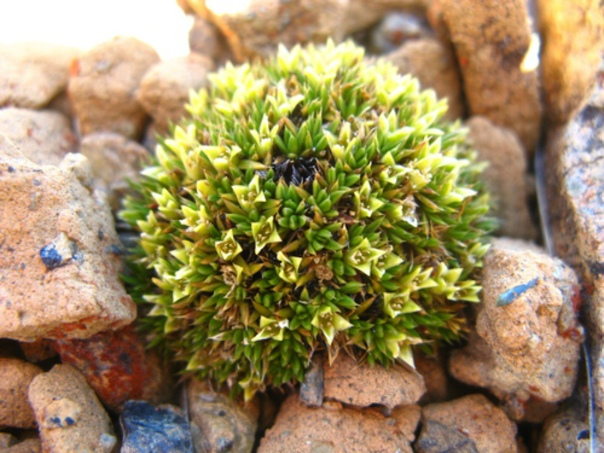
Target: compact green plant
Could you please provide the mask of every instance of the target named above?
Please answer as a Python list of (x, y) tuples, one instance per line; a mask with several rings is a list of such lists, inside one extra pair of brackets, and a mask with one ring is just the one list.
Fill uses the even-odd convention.
[(479, 180), (482, 167), (464, 140), (464, 130), (442, 118), (447, 106), (430, 91), (421, 91), (415, 78), (400, 75), (388, 62), (365, 63), (363, 50), (350, 43), (336, 45), (330, 42), (323, 46), (280, 48), (276, 56), (263, 64), (228, 65), (210, 78), (210, 88), (192, 94), (188, 109), (190, 117), (174, 128), (171, 136), (160, 141), (153, 165), (146, 168), (136, 196), (127, 200), (121, 216), (142, 233), (133, 259), (148, 270), (134, 284), (142, 302), (151, 308), (143, 321), (155, 342), (167, 344), (177, 360), (186, 362), (186, 371), (227, 383), (249, 396), (266, 386), (301, 381), (313, 353), (324, 350), (332, 357), (342, 349), (372, 364), (389, 365), (396, 361), (413, 362), (411, 346), (454, 340), (464, 331), (463, 302), (477, 302), (480, 287), (474, 276), (487, 249), (485, 234), (492, 226), (487, 217), (488, 196)]

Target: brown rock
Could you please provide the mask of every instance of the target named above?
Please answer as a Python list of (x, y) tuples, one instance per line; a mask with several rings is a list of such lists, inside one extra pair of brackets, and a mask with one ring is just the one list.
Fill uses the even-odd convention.
[(545, 156), (547, 201), (553, 244), (553, 252), (571, 265), (581, 276), (584, 288), (583, 313), (589, 333), (589, 346), (593, 368), (593, 379), (597, 433), (600, 443), (604, 445), (604, 220), (604, 201), (602, 189), (604, 178), (604, 77), (604, 67), (600, 68), (596, 83), (587, 102), (580, 108), (568, 125), (553, 132), (548, 139)]
[(200, 430), (200, 436), (195, 440), (196, 450), (209, 453), (218, 453), (230, 451), (244, 453), (252, 452), (258, 425), (259, 409), (259, 402), (257, 396), (246, 404), (229, 398), (228, 393), (214, 391), (206, 381), (192, 379), (187, 384), (187, 399), (189, 406), (189, 418), (192, 424)]
[(76, 151), (77, 140), (72, 132), (69, 120), (59, 112), (47, 111), (39, 111), (17, 108), (0, 109), (0, 133), (13, 142), (23, 155), (38, 165), (59, 165), (67, 153)]
[(221, 66), (227, 61), (232, 59), (232, 57), (228, 44), (219, 29), (212, 23), (208, 20), (200, 17), (196, 17), (189, 33), (189, 47), (191, 52), (203, 55), (211, 59), (217, 67)]
[(90, 169), (85, 158), (78, 154), (69, 154), (59, 167), (49, 166), (40, 167), (22, 156), (14, 146), (0, 135), (0, 271), (0, 337), (31, 341), (41, 338), (67, 338), (92, 336), (99, 331), (118, 327), (129, 323), (135, 318), (135, 307), (131, 299), (125, 292), (119, 280), (121, 260), (113, 251), (119, 243), (109, 209), (93, 198)]
[(121, 209), (121, 200), (129, 190), (129, 181), (137, 180), (143, 164), (151, 157), (144, 147), (135, 142), (130, 140), (119, 134), (107, 132), (89, 134), (82, 138), (80, 149), (81, 153), (88, 158), (95, 180), (95, 187), (107, 194), (109, 204), (114, 211)]
[(442, 15), (455, 50), (462, 75), (464, 90), (471, 115), (483, 115), (497, 125), (506, 127), (514, 131), (518, 136), (529, 156), (533, 154), (540, 132), (541, 110), (539, 99), (537, 75), (536, 71), (522, 72), (521, 64), (529, 47), (530, 31), (525, 0), (513, 0), (502, 2), (495, 0), (440, 0)]
[(461, 91), (461, 81), (452, 52), (441, 44), (436, 38), (424, 38), (423, 39), (413, 40), (406, 43), (398, 49), (387, 55), (385, 59), (392, 62), (399, 69), (399, 73), (403, 74), (410, 73), (417, 77), (423, 89), (433, 88), (439, 98), (447, 98), (449, 107), (446, 118), (453, 120), (461, 117), (465, 114)]
[(296, 395), (292, 395), (283, 403), (274, 426), (268, 430), (259, 447), (258, 453), (306, 453), (310, 452), (333, 453), (365, 453), (392, 452), (411, 453), (412, 450), (405, 435), (399, 428), (399, 422), (396, 418), (386, 417), (376, 410), (372, 409), (359, 410), (348, 408), (342, 408), (337, 405), (325, 403), (322, 408), (311, 408), (304, 405)]
[(586, 411), (582, 410), (578, 404), (568, 404), (545, 421), (541, 433), (537, 450), (537, 453), (566, 452), (579, 452), (602, 451), (604, 444), (594, 450), (590, 450), (591, 437), (589, 426), (583, 415)]
[(6, 449), (0, 449), (0, 453), (42, 453), (42, 448), (40, 440), (36, 438), (29, 438), (17, 443)]
[(441, 357), (429, 357), (417, 352), (414, 357), (415, 366), (418, 373), (422, 376), (426, 386), (426, 392), (421, 398), (420, 402), (441, 402), (450, 399), (449, 377), (447, 376), (446, 365)]
[(62, 452), (76, 451), (112, 452), (117, 440), (114, 435), (110, 419), (92, 390), (87, 384), (85, 379), (79, 372), (69, 365), (55, 365), (52, 370), (36, 377), (31, 384), (29, 390), (29, 400), (35, 414), (44, 451)]
[(343, 38), (342, 18), (346, 15), (346, 8), (349, 0), (303, 0), (288, 2), (277, 0), (264, 0), (252, 2), (225, 3), (221, 0), (206, 0), (201, 7), (197, 2), (188, 2), (201, 17), (206, 17), (217, 25), (226, 38), (237, 62), (259, 55), (267, 57), (273, 53), (280, 42), (288, 48), (298, 43), (323, 42), (331, 36), (337, 41)]
[(357, 363), (353, 358), (342, 352), (330, 367), (327, 362), (324, 367), (324, 397), (338, 400), (346, 404), (365, 407), (375, 404), (379, 404), (391, 408), (401, 405), (415, 404), (427, 390), (420, 374), (408, 367), (400, 365), (395, 365), (389, 368)]
[(578, 322), (574, 304), (579, 293), (579, 286), (575, 273), (560, 260), (532, 250), (523, 241), (498, 239), (494, 241), (491, 249), (485, 257), (483, 273), (483, 303), (476, 307), (476, 333), (469, 338), (467, 347), (452, 354), (450, 362), (450, 370), (454, 377), (466, 383), (488, 388), (500, 398), (515, 394), (520, 400), (527, 400), (532, 395), (548, 402), (557, 402), (570, 396), (576, 380), (583, 330)]
[(484, 172), (483, 177), (494, 199), (494, 215), (500, 219), (501, 223), (498, 233), (504, 236), (529, 240), (536, 239), (537, 231), (532, 222), (528, 208), (527, 167), (526, 155), (514, 133), (504, 128), (493, 125), (487, 118), (477, 116), (470, 119), (466, 124), (469, 129), (468, 140), (478, 152), (480, 160), (487, 162), (488, 166)]
[(36, 109), (46, 106), (52, 99), (66, 88), (70, 64), (82, 51), (71, 47), (47, 43), (19, 43), (10, 45), (0, 45), (0, 107), (12, 106), (16, 107)]
[(478, 452), (485, 453), (509, 453), (517, 451), (515, 438), (517, 429), (515, 424), (508, 419), (503, 411), (492, 404), (482, 395), (474, 394), (450, 402), (429, 404), (422, 409), (422, 425), (432, 421), (438, 422), (446, 427), (464, 435), (473, 441)]
[(0, 427), (29, 428), (35, 427), (35, 422), (34, 415), (29, 405), (27, 394), (29, 385), (36, 375), (43, 373), (39, 367), (17, 359), (0, 358)]
[(207, 75), (213, 68), (213, 62), (206, 56), (199, 54), (192, 53), (187, 56), (167, 61), (162, 61), (151, 68), (143, 77), (137, 97), (142, 106), (154, 118), (156, 129), (161, 133), (166, 133), (169, 123), (175, 123), (188, 113), (184, 107), (189, 100), (189, 94), (191, 90), (197, 91), (207, 85)]
[(39, 339), (32, 342), (21, 342), (20, 347), (27, 361), (34, 363), (40, 362), (57, 356), (53, 341), (45, 339)]
[(144, 75), (151, 66), (159, 61), (159, 56), (150, 46), (136, 39), (128, 37), (118, 37), (101, 44), (86, 52), (74, 63), (69, 82), (69, 92), (73, 107), (79, 122), (79, 127), (82, 135), (103, 131), (119, 133), (128, 138), (135, 139), (141, 135), (146, 119), (145, 111), (136, 99), (136, 92)]
[(574, 110), (579, 107), (592, 88), (604, 48), (604, 15), (601, 4), (588, 0), (575, 0), (570, 2), (565, 0), (538, 0), (539, 24), (543, 45), (541, 60), (544, 97), (548, 119), (553, 123), (564, 123), (570, 119)]
[(71, 365), (83, 374), (104, 405), (115, 412), (120, 412), (127, 400), (143, 400), (156, 404), (166, 402), (169, 397), (167, 381), (167, 370), (162, 370), (159, 358), (154, 351), (148, 350), (143, 339), (136, 331), (135, 326), (132, 324), (119, 330), (102, 332), (84, 340), (74, 339), (56, 341), (55, 347), (60, 355), (62, 363)]
[(415, 442), (415, 435), (421, 416), (421, 407), (415, 403), (411, 405), (408, 405), (396, 407), (391, 411), (390, 416), (396, 420), (395, 425), (410, 443)]

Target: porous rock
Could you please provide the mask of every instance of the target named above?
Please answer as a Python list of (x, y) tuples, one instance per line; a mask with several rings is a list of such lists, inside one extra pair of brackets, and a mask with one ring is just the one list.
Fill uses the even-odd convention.
[(159, 57), (153, 48), (135, 38), (127, 37), (118, 37), (100, 44), (81, 55), (73, 65), (68, 88), (74, 111), (77, 117), (82, 135), (103, 131), (118, 133), (135, 140), (141, 135), (147, 117), (144, 110), (136, 98), (136, 92), (144, 75), (150, 67), (159, 61)]
[(365, 407), (378, 404), (391, 408), (401, 405), (407, 405), (416, 403), (426, 391), (425, 384), (421, 375), (409, 367), (397, 364), (387, 368), (380, 366), (371, 366), (365, 363), (360, 364), (345, 353), (340, 353), (331, 367), (327, 362), (324, 367), (324, 397), (334, 399), (346, 404)]
[(167, 404), (155, 407), (144, 401), (128, 401), (125, 405), (120, 417), (120, 421), (124, 435), (123, 441), (120, 453), (170, 452), (175, 453), (194, 453), (190, 426), (186, 418), (178, 407)]
[(109, 204), (114, 212), (121, 208), (121, 201), (129, 190), (129, 181), (136, 181), (139, 177), (142, 166), (151, 157), (146, 149), (139, 144), (119, 134), (108, 132), (92, 133), (83, 137), (81, 142), (80, 151), (89, 160), (94, 178), (95, 188), (106, 193)]
[(442, 10), (443, 20), (455, 48), (455, 52), (462, 75), (464, 90), (470, 114), (484, 116), (497, 125), (507, 127), (516, 133), (528, 155), (532, 155), (540, 134), (541, 107), (539, 98), (537, 72), (534, 70), (522, 72), (521, 65), (530, 45), (531, 35), (525, 0), (513, 0), (502, 2), (495, 0), (437, 0)]
[(575, 0), (571, 2), (563, 0), (537, 0), (539, 15), (539, 27), (542, 38), (541, 62), (544, 98), (548, 118), (552, 124), (562, 124), (571, 118), (572, 114), (581, 104), (592, 88), (604, 49), (604, 16), (601, 3), (585, 0)]
[(188, 103), (190, 91), (197, 91), (206, 86), (208, 73), (213, 69), (214, 65), (209, 58), (200, 54), (192, 53), (187, 56), (160, 62), (153, 66), (143, 77), (137, 97), (142, 106), (152, 117), (159, 132), (167, 132), (170, 123), (175, 123), (188, 113), (184, 107)]
[(484, 117), (476, 116), (469, 119), (466, 124), (469, 129), (468, 139), (472, 146), (478, 151), (480, 160), (489, 163), (482, 176), (493, 196), (494, 214), (500, 221), (498, 233), (504, 236), (529, 240), (536, 239), (537, 231), (532, 222), (528, 206), (529, 191), (527, 185), (527, 160), (526, 155), (515, 134), (506, 128), (496, 126)]
[(41, 111), (8, 107), (0, 110), (0, 133), (13, 142), (26, 157), (38, 165), (59, 165), (67, 153), (76, 151), (77, 145), (77, 140), (72, 132), (69, 120), (61, 113), (49, 110)]
[(42, 448), (40, 440), (36, 438), (28, 438), (11, 446), (5, 449), (0, 449), (0, 453), (42, 453)]
[(567, 126), (553, 131), (548, 138), (545, 155), (547, 201), (554, 253), (570, 264), (581, 276), (584, 288), (582, 313), (585, 319), (589, 334), (589, 347), (593, 369), (593, 382), (596, 424), (599, 442), (604, 446), (604, 194), (602, 187), (604, 179), (604, 97), (604, 64), (596, 76), (596, 81), (588, 99), (577, 112)]
[(583, 328), (578, 322), (575, 310), (580, 288), (575, 272), (560, 260), (549, 256), (537, 247), (518, 240), (498, 239), (493, 241), (492, 247), (485, 257), (483, 273), (483, 302), (476, 306), (476, 333), (470, 336), (467, 347), (453, 352), (450, 361), (450, 370), (454, 377), (468, 384), (488, 388), (501, 399), (512, 394), (522, 400), (528, 400), (531, 395), (548, 402), (556, 402), (567, 398), (572, 392), (577, 376), (580, 347), (583, 337)]
[(61, 45), (37, 42), (38, 43), (28, 42), (5, 45), (0, 45), (0, 107), (10, 106), (35, 109), (41, 108), (50, 103), (52, 99), (66, 89), (70, 64), (81, 52), (79, 49)]
[(434, 38), (425, 37), (425, 38), (409, 41), (383, 58), (395, 64), (401, 74), (412, 73), (420, 82), (422, 89), (433, 89), (439, 98), (447, 98), (449, 108), (445, 116), (452, 121), (464, 115), (464, 106), (462, 97), (460, 76), (456, 64), (454, 56), (451, 51)]
[[(558, 411), (547, 418), (543, 426), (538, 444), (537, 453), (563, 452), (590, 452), (591, 436), (589, 424), (585, 418), (586, 408), (582, 407), (577, 398), (576, 399), (567, 404)], [(601, 451), (602, 445), (594, 451)]]
[(137, 332), (133, 324), (118, 330), (101, 332), (87, 339), (80, 339), (59, 340), (55, 342), (55, 347), (61, 357), (62, 363), (71, 365), (82, 373), (105, 406), (116, 412), (120, 412), (127, 400), (136, 399), (145, 400), (155, 404), (168, 401), (168, 394), (166, 372), (162, 370), (159, 358), (155, 352), (146, 348), (145, 342)]
[[(503, 411), (495, 406), (485, 397), (479, 394), (470, 395), (448, 402), (430, 404), (422, 408), (422, 422), (423, 430), (428, 429), (434, 433), (451, 432), (461, 433), (473, 442), (475, 446), (474, 450), (469, 446), (465, 446), (461, 439), (451, 438), (450, 440), (456, 443), (460, 442), (460, 451), (488, 453), (510, 453), (518, 451), (515, 438), (517, 429), (515, 424), (509, 420)], [(420, 435), (423, 444), (428, 443), (425, 435)], [(436, 422), (442, 426), (435, 425), (431, 426), (431, 422)], [(437, 451), (435, 450), (423, 450), (427, 451)]]
[(211, 453), (220, 453), (229, 451), (245, 453), (251, 452), (253, 448), (258, 425), (259, 409), (259, 401), (257, 396), (246, 404), (229, 398), (228, 393), (213, 390), (207, 381), (192, 379), (187, 384), (187, 398), (189, 409), (189, 418), (193, 427), (199, 429), (199, 435), (196, 440), (196, 451)]
[(90, 170), (86, 158), (78, 154), (69, 154), (58, 167), (37, 165), (24, 157), (11, 142), (0, 135), (0, 243), (0, 337), (31, 341), (41, 338), (83, 338), (101, 331), (126, 325), (135, 318), (135, 306), (119, 281), (121, 258), (114, 253), (114, 246), (119, 244), (109, 209), (93, 197)]
[(391, 452), (412, 453), (410, 444), (404, 432), (400, 428), (396, 418), (385, 416), (375, 409), (367, 409), (361, 410), (343, 407), (338, 403), (328, 402), (319, 408), (306, 407), (296, 395), (292, 395), (282, 405), (274, 426), (268, 430), (258, 449), (258, 453), (306, 453), (310, 451), (325, 453), (342, 453)]
[(35, 422), (34, 415), (29, 405), (28, 398), (28, 389), (29, 385), (36, 375), (42, 373), (42, 370), (37, 366), (18, 359), (4, 358), (0, 358), (0, 427), (27, 428), (31, 428), (35, 427)]
[(112, 452), (117, 440), (114, 435), (110, 419), (91, 388), (87, 384), (85, 379), (79, 372), (69, 365), (55, 365), (49, 372), (38, 375), (32, 382), (29, 389), (29, 400), (35, 414), (44, 451), (62, 452), (76, 451)]

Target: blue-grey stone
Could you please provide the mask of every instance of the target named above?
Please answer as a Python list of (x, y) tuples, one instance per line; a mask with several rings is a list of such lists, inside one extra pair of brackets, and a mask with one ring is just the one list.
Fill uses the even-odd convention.
[(120, 419), (124, 436), (121, 453), (160, 453), (164, 452), (177, 453), (194, 453), (190, 426), (188, 421), (176, 407), (169, 405), (162, 405), (155, 407), (147, 402), (130, 400), (125, 404)]

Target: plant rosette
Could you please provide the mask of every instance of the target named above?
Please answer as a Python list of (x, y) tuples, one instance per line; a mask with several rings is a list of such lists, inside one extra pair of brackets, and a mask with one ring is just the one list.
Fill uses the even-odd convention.
[(365, 63), (363, 50), (350, 43), (338, 45), (330, 42), (323, 46), (282, 48), (268, 62), (225, 67), (210, 77), (210, 89), (192, 93), (188, 109), (190, 116), (174, 127), (171, 136), (160, 140), (154, 162), (143, 171), (143, 180), (136, 186), (137, 195), (126, 200), (121, 216), (140, 232), (140, 242), (132, 257), (139, 273), (129, 279), (132, 294), (149, 310), (141, 321), (155, 344), (164, 344), (177, 361), (186, 362), (186, 372), (226, 383), (249, 398), (265, 386), (300, 382), (314, 352), (325, 351), (332, 358), (342, 349), (371, 364), (413, 363), (412, 346), (433, 347), (437, 341), (454, 341), (466, 330), (463, 310), (467, 302), (478, 302), (480, 287), (476, 276), (487, 248), (487, 233), (494, 227), (488, 216), (489, 198), (479, 178), (484, 166), (476, 161), (476, 153), (464, 142), (465, 130), (443, 119), (447, 102), (437, 100), (433, 91), (421, 91), (415, 78), (400, 75), (388, 62)]

